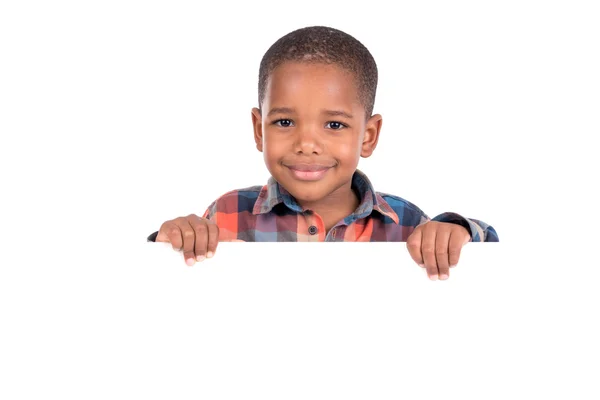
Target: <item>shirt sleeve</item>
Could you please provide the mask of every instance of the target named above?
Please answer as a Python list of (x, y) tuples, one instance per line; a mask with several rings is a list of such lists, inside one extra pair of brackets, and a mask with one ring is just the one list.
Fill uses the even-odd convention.
[(205, 211), (201, 218), (204, 218), (209, 220), (212, 222), (216, 223), (217, 207), (217, 200), (214, 200)]
[(471, 242), (499, 242), (499, 238), (497, 232), (491, 225), (479, 220), (471, 218), (466, 218), (456, 213), (449, 212), (445, 212), (431, 219), (427, 215), (423, 215), (421, 219), (421, 224), (430, 221), (444, 222), (457, 224), (463, 226), (470, 234), (471, 238)]
[(157, 234), (158, 236), (159, 231), (157, 231), (153, 233), (147, 237), (147, 242), (155, 242), (156, 240)]

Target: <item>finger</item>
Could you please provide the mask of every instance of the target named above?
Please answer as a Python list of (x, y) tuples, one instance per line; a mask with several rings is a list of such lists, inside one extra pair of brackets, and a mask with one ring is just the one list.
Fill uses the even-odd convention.
[(193, 245), (193, 252), (192, 256), (194, 260), (199, 262), (203, 261), (206, 255), (206, 244), (208, 240), (208, 231), (206, 227), (206, 223), (205, 219), (193, 214), (191, 214), (186, 218), (194, 232), (195, 237), (195, 241)]
[(422, 227), (418, 226), (410, 235), (407, 240), (407, 248), (411, 257), (419, 266), (424, 267), (423, 263), (423, 259), (421, 251), (422, 231)]
[(219, 229), (217, 225), (213, 223), (209, 222), (207, 225), (208, 229), (208, 235), (207, 254), (207, 258), (213, 257), (216, 252), (216, 250), (219, 240)]
[(438, 270), (435, 253), (436, 234), (436, 230), (434, 225), (430, 225), (430, 228), (425, 227), (423, 230), (423, 235), (421, 251), (423, 256), (424, 264), (428, 275), (430, 279), (434, 280), (438, 280)]
[[(450, 235), (449, 246), (449, 262), (450, 268), (456, 267), (460, 258), (461, 250), (464, 245), (467, 241), (464, 236), (455, 231)], [(471, 236), (467, 234), (469, 240)]]
[(168, 244), (169, 240), (167, 232), (169, 228), (170, 222), (171, 221), (166, 221), (168, 222), (163, 223), (160, 228), (156, 238), (154, 242), (164, 242)]
[(194, 250), (196, 234), (189, 221), (185, 218), (181, 218), (180, 221), (178, 218), (178, 224), (180, 228), (182, 233), (183, 243), (183, 255), (187, 265), (190, 266), (194, 265), (195, 261), (195, 255)]
[(207, 225), (205, 220), (201, 219), (194, 222), (194, 228), (196, 239), (194, 251), (196, 260), (199, 262), (203, 261), (206, 257), (208, 238), (209, 234)]
[(441, 228), (437, 230), (436, 239), (435, 252), (439, 275), (440, 280), (448, 279), (449, 275), (449, 242), (451, 231), (450, 229), (443, 229)]
[(170, 223), (165, 229), (167, 237), (167, 241), (172, 245), (173, 250), (180, 251), (183, 243), (181, 230), (180, 230), (179, 226), (174, 223)]

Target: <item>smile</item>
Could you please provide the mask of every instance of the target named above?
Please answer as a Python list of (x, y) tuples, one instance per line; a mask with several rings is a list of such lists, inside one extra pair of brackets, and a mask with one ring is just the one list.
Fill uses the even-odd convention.
[(323, 178), (327, 172), (331, 167), (319, 165), (311, 165), (305, 164), (303, 165), (294, 165), (286, 166), (291, 172), (294, 177), (299, 180), (306, 181), (317, 181)]

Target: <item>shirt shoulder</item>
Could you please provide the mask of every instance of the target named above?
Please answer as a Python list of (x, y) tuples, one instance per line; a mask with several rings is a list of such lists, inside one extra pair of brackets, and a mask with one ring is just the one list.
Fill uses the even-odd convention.
[(415, 204), (399, 196), (383, 192), (376, 192), (377, 195), (386, 202), (399, 217), (399, 223), (402, 225), (412, 225), (419, 224), (422, 219), (427, 219), (428, 217), (426, 213)]

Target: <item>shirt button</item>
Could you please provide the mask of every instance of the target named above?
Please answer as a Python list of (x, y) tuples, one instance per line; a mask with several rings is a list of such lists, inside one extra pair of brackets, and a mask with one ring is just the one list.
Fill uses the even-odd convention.
[(318, 230), (316, 226), (313, 225), (309, 227), (308, 232), (312, 235), (316, 234)]

